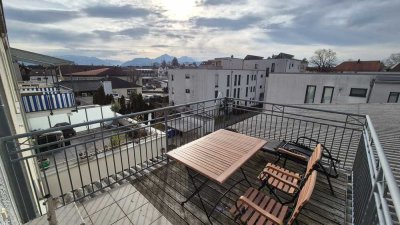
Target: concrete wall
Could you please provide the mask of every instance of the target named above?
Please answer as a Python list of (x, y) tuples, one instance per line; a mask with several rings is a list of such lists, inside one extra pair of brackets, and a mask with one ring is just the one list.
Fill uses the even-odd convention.
[(138, 94), (142, 94), (142, 88), (140, 87), (141, 88), (137, 87), (139, 88), (124, 88), (112, 89), (112, 92), (120, 95), (118, 96), (121, 97), (123, 95), (125, 98), (129, 98), (130, 95), (128, 94), (128, 90), (136, 90), (137, 95)]
[[(255, 69), (266, 71), (268, 69), (271, 73), (272, 64), (275, 63), (275, 72), (301, 72), (305, 71), (306, 64), (304, 66), (300, 60), (292, 59), (263, 59), (261, 60), (244, 60), (244, 62), (243, 69), (247, 70), (248, 69)], [(257, 68), (256, 68), (256, 64), (257, 64)]]
[[(151, 140), (144, 141), (139, 144), (128, 144), (128, 148), (124, 145), (114, 151), (114, 158), (112, 150), (105, 153), (100, 153), (98, 156), (98, 161), (95, 157), (87, 162), (87, 159), (80, 161), (79, 166), (77, 161), (75, 160), (69, 162), (67, 167), (66, 163), (58, 165), (58, 177), (54, 168), (46, 171), (46, 176), (50, 192), (54, 196), (61, 196), (60, 183), (61, 183), (63, 194), (91, 183), (91, 177), (93, 182), (101, 180), (103, 178), (107, 177), (107, 167), (108, 169), (108, 174), (112, 175), (120, 172), (150, 159), (154, 157), (162, 155), (162, 148), (166, 148), (166, 138), (164, 134), (151, 138)], [(43, 175), (41, 178), (44, 183), (45, 180)], [(99, 174), (99, 167), (100, 169), (100, 177)]]
[(316, 90), (314, 103), (321, 103), (322, 95), (324, 86), (330, 86), (334, 87), (334, 91), (332, 101), (332, 103), (366, 103), (368, 97), (349, 97), (351, 88), (365, 88), (370, 90), (370, 81), (377, 76), (373, 74), (368, 75), (354, 74), (317, 74), (295, 73), (273, 73), (269, 76), (268, 84), (266, 91), (266, 101), (269, 102), (285, 104), (302, 104), (304, 103), (307, 85), (316, 85)]
[(373, 103), (386, 103), (388, 100), (390, 92), (400, 92), (400, 84), (399, 82), (387, 83), (380, 83), (376, 82), (373, 87), (371, 94), (370, 101), (368, 102)]

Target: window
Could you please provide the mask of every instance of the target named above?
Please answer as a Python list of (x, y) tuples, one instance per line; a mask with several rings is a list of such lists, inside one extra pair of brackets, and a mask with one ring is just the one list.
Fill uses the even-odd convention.
[(230, 85), (230, 75), (227, 75), (227, 87), (231, 86)]
[(255, 69), (258, 69), (258, 64), (255, 64)]
[(241, 83), (241, 75), (239, 75), (238, 84), (240, 87)]
[(250, 84), (249, 83), (249, 75), (247, 75), (247, 78), (246, 85)]
[(350, 95), (350, 96), (357, 97), (366, 97), (367, 93), (367, 89), (361, 88), (351, 88)]
[(388, 103), (397, 103), (399, 99), (400, 93), (400, 92), (390, 92), (388, 100)]
[(218, 98), (218, 91), (216, 89), (215, 94), (215, 98)]
[(275, 72), (275, 63), (272, 63), (271, 68), (271, 73)]
[(263, 78), (263, 74), (262, 73), (260, 77)]
[(171, 75), (171, 80), (174, 81), (174, 75)]
[(238, 88), (237, 93), (237, 98), (240, 98), (240, 88)]
[(269, 68), (270, 67), (266, 68), (266, 77), (269, 77)]
[(226, 97), (229, 97), (229, 89), (227, 89), (226, 92)]
[(236, 96), (236, 88), (234, 88), (233, 98), (237, 97)]
[(234, 86), (238, 85), (237, 84), (237, 75), (235, 75), (234, 80)]
[(218, 87), (219, 75), (217, 74), (215, 74), (215, 87), (217, 88)]
[(262, 89), (262, 85), (260, 85), (260, 89)]
[(129, 96), (134, 93), (137, 94), (137, 90), (135, 89), (128, 89), (127, 92), (128, 97)]
[(190, 79), (190, 75), (189, 74), (185, 74), (185, 78), (188, 79)]
[(332, 103), (333, 94), (334, 90), (334, 87), (324, 86), (321, 102), (322, 103)]
[(246, 87), (246, 92), (245, 97), (248, 97), (248, 87)]
[(186, 89), (185, 91), (186, 93), (190, 93), (190, 89)]
[(316, 88), (316, 86), (312, 85), (308, 85), (306, 91), (305, 99), (305, 103), (314, 103), (315, 94)]
[(41, 81), (41, 78), (39, 77), (38, 76), (37, 81)]

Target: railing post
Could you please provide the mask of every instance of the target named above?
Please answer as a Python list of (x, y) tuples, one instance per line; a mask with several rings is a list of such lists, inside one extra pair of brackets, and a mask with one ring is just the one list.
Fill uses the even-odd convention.
[[(168, 140), (169, 142), (168, 133), (168, 122), (167, 124), (168, 118), (168, 111), (166, 110), (164, 110), (164, 121), (165, 143), (166, 147), (165, 145), (165, 153), (166, 153), (169, 151), (168, 146), (169, 148)], [(167, 156), (167, 163), (169, 163), (169, 159)]]

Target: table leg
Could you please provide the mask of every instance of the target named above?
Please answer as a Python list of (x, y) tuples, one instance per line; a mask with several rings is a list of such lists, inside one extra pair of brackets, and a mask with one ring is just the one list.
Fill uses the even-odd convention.
[(247, 178), (247, 176), (245, 174), (243, 169), (241, 168), (240, 167), (241, 172), (244, 177), (244, 178), (249, 185), (251, 188), (252, 186), (252, 185)]
[(211, 220), (211, 215), (208, 214), (206, 208), (202, 199), (200, 195), (200, 192), (201, 190), (209, 180), (210, 179), (206, 179), (198, 188), (197, 186), (194, 179), (196, 175), (194, 176), (191, 175), (189, 170), (190, 169), (186, 167), (188, 174), (192, 183), (195, 188), (195, 190), (185, 201), (181, 202), (182, 207), (185, 203), (186, 203), (193, 197), (197, 194), (197, 195), (199, 199), (203, 209), (211, 225), (212, 224), (213, 224)]

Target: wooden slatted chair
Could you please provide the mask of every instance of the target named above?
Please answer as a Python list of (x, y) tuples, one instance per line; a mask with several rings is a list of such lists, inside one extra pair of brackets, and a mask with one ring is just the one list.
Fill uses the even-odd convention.
[[(303, 186), (298, 197), (296, 204), (293, 209), (289, 210), (288, 206), (281, 204), (274, 199), (266, 195), (258, 190), (253, 188), (249, 188), (244, 195), (240, 197), (234, 206), (230, 210), (230, 212), (233, 216), (235, 220), (239, 220), (243, 223), (249, 225), (257, 224), (258, 225), (269, 225), (273, 224), (280, 225), (286, 224), (290, 225), (295, 222), (303, 207), (309, 202), (316, 183), (317, 175), (317, 171), (313, 171)], [(287, 213), (291, 210), (291, 214)]]
[[(259, 174), (258, 178), (261, 182), (260, 190), (266, 186), (277, 199), (281, 203), (285, 204), (293, 202), (297, 196), (302, 186), (309, 175), (317, 168), (322, 156), (322, 149), (319, 143), (314, 150), (308, 161), (307, 165), (306, 170), (303, 175), (288, 170), (275, 164), (269, 163), (265, 166), (264, 170)], [(284, 203), (274, 191), (278, 190), (292, 197), (290, 200)]]

